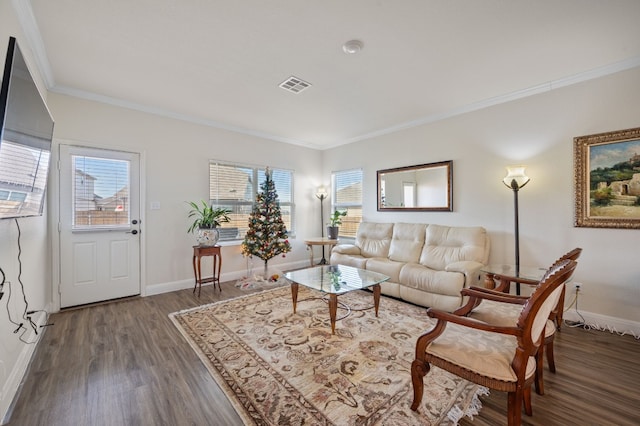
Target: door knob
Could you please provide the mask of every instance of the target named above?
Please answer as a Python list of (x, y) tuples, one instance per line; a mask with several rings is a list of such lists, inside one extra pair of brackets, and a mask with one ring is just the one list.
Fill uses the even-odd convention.
[(136, 235), (138, 232), (138, 230), (134, 230), (136, 229), (129, 231), (125, 232), (128, 233), (130, 233), (134, 235)]

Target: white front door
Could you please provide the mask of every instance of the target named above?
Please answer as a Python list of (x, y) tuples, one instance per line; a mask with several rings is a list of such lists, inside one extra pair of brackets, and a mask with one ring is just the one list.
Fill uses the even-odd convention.
[(140, 212), (139, 155), (135, 153), (113, 151), (66, 145), (60, 145), (59, 181), (60, 185), (60, 221), (59, 225), (60, 239), (60, 299), (62, 308), (140, 294)]

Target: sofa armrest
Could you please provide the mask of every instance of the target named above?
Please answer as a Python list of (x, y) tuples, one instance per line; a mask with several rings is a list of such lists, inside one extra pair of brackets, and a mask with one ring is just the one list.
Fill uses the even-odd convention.
[(358, 255), (362, 254), (360, 248), (352, 244), (340, 244), (335, 246), (334, 246), (332, 250), (332, 253), (336, 253), (348, 255)]
[(457, 272), (461, 273), (465, 275), (465, 282), (464, 287), (467, 288), (472, 286), (476, 286), (481, 282), (481, 278), (480, 269), (484, 266), (482, 263), (474, 261), (460, 261), (458, 262), (450, 263), (445, 267), (445, 271), (452, 272)]

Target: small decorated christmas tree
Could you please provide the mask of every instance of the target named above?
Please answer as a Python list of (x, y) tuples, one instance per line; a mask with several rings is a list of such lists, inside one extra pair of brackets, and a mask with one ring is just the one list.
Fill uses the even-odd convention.
[(264, 278), (267, 279), (267, 264), (269, 259), (279, 255), (283, 255), (291, 250), (291, 246), (287, 238), (287, 231), (281, 215), (280, 205), (272, 176), (272, 172), (267, 168), (265, 173), (266, 177), (264, 182), (260, 185), (261, 190), (257, 193), (248, 224), (248, 229), (241, 247), (242, 254), (245, 256), (256, 256), (264, 261)]

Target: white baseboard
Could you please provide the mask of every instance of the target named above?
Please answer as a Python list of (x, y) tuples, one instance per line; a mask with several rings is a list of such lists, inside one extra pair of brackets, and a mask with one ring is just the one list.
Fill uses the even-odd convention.
[(636, 336), (640, 336), (640, 322), (632, 321), (623, 319), (589, 312), (579, 311), (579, 313), (572, 309), (563, 314), (564, 320), (582, 323), (583, 322), (592, 328), (606, 331), (629, 334)]
[(194, 283), (193, 278), (188, 280), (184, 280), (150, 285), (146, 286), (143, 296), (151, 296), (155, 295), (184, 289), (193, 287)]
[[(181, 290), (194, 287), (194, 279), (187, 279), (178, 281), (155, 284), (147, 286), (143, 295), (144, 296), (150, 296), (168, 292)], [(308, 261), (299, 261), (269, 266), (269, 271), (278, 270), (282, 271), (304, 267), (308, 266)], [(234, 281), (242, 278), (246, 276), (246, 270), (239, 271), (233, 271), (220, 274), (220, 281), (223, 282)], [(258, 269), (254, 267), (254, 272), (257, 273)]]
[(48, 313), (52, 306), (47, 306), (46, 310), (35, 313), (32, 319), (40, 331), (36, 334), (32, 328), (29, 328), (27, 333), (24, 334), (23, 339), (28, 342), (35, 342), (31, 344), (23, 344), (23, 347), (0, 393), (0, 424), (5, 424), (9, 419), (7, 418), (15, 398), (21, 386), (33, 355), (40, 340), (47, 327), (41, 327), (48, 322)]

